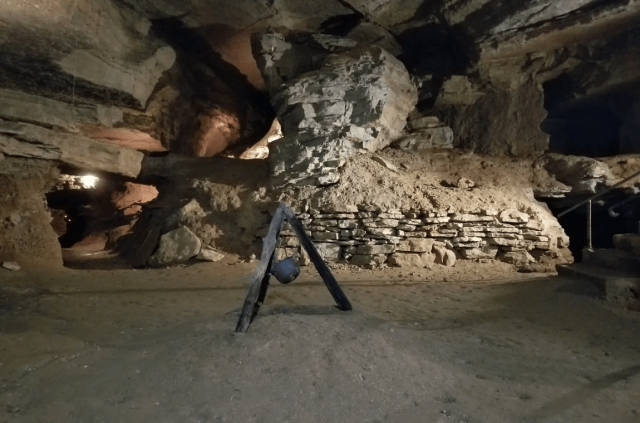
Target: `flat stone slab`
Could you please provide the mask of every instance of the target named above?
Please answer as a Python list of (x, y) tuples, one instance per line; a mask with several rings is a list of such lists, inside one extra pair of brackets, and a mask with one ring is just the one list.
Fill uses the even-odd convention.
[[(636, 273), (616, 271), (583, 263), (576, 263), (569, 265), (560, 265), (556, 266), (559, 276), (585, 281), (585, 294), (590, 291), (588, 285), (595, 287), (602, 295), (606, 302), (614, 306), (636, 311), (640, 311), (640, 276)], [(582, 294), (582, 292), (572, 292), (575, 293)]]

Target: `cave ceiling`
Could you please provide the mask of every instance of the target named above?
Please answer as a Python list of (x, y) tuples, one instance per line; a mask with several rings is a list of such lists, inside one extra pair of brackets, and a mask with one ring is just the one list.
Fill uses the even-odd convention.
[(116, 0), (134, 9), (151, 20), (177, 18), (186, 26), (197, 30), (227, 60), (248, 76), (250, 82), (261, 89), (263, 82), (251, 55), (250, 34), (271, 28), (280, 32), (299, 31), (323, 31), (343, 35), (359, 24), (365, 22), (390, 33), (393, 38), (400, 41), (406, 55), (420, 53), (426, 48), (423, 44), (442, 42), (442, 38), (453, 38), (455, 43), (465, 44), (469, 61), (478, 61), (482, 57), (492, 60), (552, 49), (569, 43), (590, 40), (638, 23), (640, 14), (640, 2), (635, 0), (376, 0), (334, 0), (312, 1), (290, 0), (192, 0), (178, 2), (167, 0)]
[[(456, 145), (463, 147), (490, 145), (477, 151), (517, 154), (545, 149), (547, 136), (537, 129), (547, 113), (543, 108), (543, 84), (563, 77), (566, 88), (555, 94), (555, 110), (574, 108), (576, 102), (617, 91), (640, 93), (640, 74), (636, 71), (640, 58), (640, 0), (181, 0), (40, 0), (29, 2), (9, 0), (0, 2), (0, 99), (0, 132), (15, 137), (12, 121), (42, 125), (47, 129), (151, 152), (169, 151), (203, 158), (223, 153), (240, 154), (260, 141), (271, 128), (276, 115), (252, 49), (252, 36), (273, 31), (286, 37), (299, 32), (311, 32), (350, 38), (360, 46), (379, 46), (400, 60), (418, 87), (418, 112), (437, 115), (456, 132)], [(511, 127), (512, 117), (529, 116), (529, 124), (506, 131), (478, 131), (478, 125), (504, 118), (500, 129)], [(528, 148), (492, 148), (503, 140), (521, 138)], [(459, 105), (446, 98), (449, 89), (458, 90)], [(537, 133), (530, 141), (520, 134)], [(526, 99), (532, 110), (521, 110)], [(475, 134), (486, 133), (482, 140)]]

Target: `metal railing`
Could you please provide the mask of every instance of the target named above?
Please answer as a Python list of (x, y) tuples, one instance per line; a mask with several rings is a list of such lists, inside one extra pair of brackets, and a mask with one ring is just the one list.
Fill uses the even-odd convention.
[[(595, 194), (587, 199), (582, 201), (566, 210), (558, 214), (557, 218), (559, 218), (569, 213), (586, 204), (588, 205), (587, 214), (587, 247), (592, 249), (592, 201), (610, 192), (616, 188), (629, 181), (639, 176), (640, 176), (640, 171), (639, 171), (612, 186), (605, 190), (599, 193)], [(619, 206), (619, 204), (615, 206)]]

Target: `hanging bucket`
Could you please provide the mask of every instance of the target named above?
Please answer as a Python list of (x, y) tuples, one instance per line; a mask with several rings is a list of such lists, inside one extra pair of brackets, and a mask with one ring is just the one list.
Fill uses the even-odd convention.
[(271, 273), (279, 282), (283, 284), (287, 284), (295, 280), (299, 275), (301, 270), (298, 261), (296, 257), (289, 257), (277, 263), (274, 263), (272, 268)]

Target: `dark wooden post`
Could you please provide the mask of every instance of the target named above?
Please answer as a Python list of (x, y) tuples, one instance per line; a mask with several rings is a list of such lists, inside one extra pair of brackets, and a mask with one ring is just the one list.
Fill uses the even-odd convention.
[(306, 233), (303, 226), (292, 211), (288, 207), (284, 206), (284, 214), (302, 245), (309, 255), (311, 260), (322, 278), (326, 286), (340, 309), (344, 311), (352, 310), (352, 305), (340, 287), (329, 268), (318, 252), (313, 243)]
[(279, 236), (284, 219), (284, 213), (281, 205), (276, 211), (274, 216), (271, 222), (267, 236), (264, 238), (261, 258), (255, 272), (246, 297), (239, 321), (236, 328), (236, 332), (245, 333), (248, 329), (254, 314), (254, 308), (259, 296), (263, 301), (266, 294), (266, 290), (269, 283), (271, 267), (273, 262), (276, 243)]

